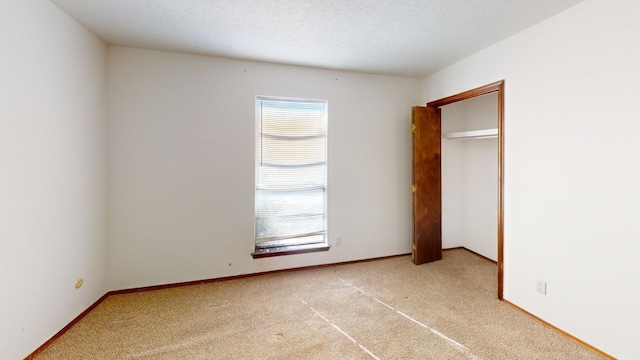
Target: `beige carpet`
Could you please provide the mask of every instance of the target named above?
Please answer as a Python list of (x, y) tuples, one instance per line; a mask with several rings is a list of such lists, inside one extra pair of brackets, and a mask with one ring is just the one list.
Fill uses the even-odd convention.
[(602, 359), (593, 353), (496, 299), (496, 265), (465, 250), (446, 251), (442, 261), (419, 266), (412, 265), (408, 256), (362, 263), (260, 276), (237, 280), (123, 295), (111, 296), (39, 355), (38, 359), (382, 359)]

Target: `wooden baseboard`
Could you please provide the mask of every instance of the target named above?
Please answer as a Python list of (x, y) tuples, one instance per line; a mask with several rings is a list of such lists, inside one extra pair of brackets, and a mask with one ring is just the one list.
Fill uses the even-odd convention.
[(106, 293), (81, 313), (77, 316), (69, 323), (34, 351), (23, 360), (32, 360), (45, 349), (53, 342), (65, 333), (101, 303), (109, 296), (109, 293)]
[(529, 316), (563, 336), (568, 338), (576, 342), (582, 346), (595, 353), (607, 359), (612, 360), (616, 360), (616, 358), (600, 350), (576, 337), (557, 327), (536, 316), (514, 304), (505, 299), (504, 298), (503, 302), (515, 309)]
[(460, 250), (464, 250), (469, 252), (475, 255), (493, 263), (493, 264), (497, 264), (497, 262), (487, 257), (476, 252), (465, 247), (459, 246), (461, 247), (456, 247), (452, 248), (442, 249), (443, 251)]
[[(208, 279), (144, 287), (110, 291), (106, 293), (52, 337), (31, 353), (23, 360), (32, 360), (52, 343), (61, 336), (94, 309), (108, 297), (114, 295), (139, 292), (156, 290), (201, 284), (225, 281), (260, 276), (277, 273), (323, 268), (335, 266), (381, 260), (411, 255), (412, 254), (401, 254), (396, 255), (335, 263), (285, 269), (226, 277)], [(593, 352), (607, 359), (613, 360), (617, 359), (579, 339), (532, 314), (505, 299), (504, 302), (515, 309), (522, 312), (562, 335), (574, 341)], [(494, 261), (484, 256), (463, 247), (443, 249), (443, 251), (447, 251), (463, 249), (494, 263)]]
[(176, 283), (118, 290), (110, 291), (106, 293), (52, 337), (26, 357), (23, 360), (32, 360), (52, 343), (61, 336), (108, 297), (114, 295), (140, 292), (157, 290), (194, 285), (217, 282), (260, 276), (271, 274), (296, 271), (323, 268), (351, 264), (381, 260), (412, 255), (409, 253), (395, 255), (357, 260), (342, 262), (309, 266), (292, 268), (232, 276)]
[(324, 268), (343, 265), (360, 263), (387, 259), (412, 255), (409, 253), (402, 254), (380, 257), (342, 262), (291, 268), (246, 274), (223, 277), (175, 283), (126, 289), (111, 291), (107, 294), (111, 295), (115, 295), (164, 289), (202, 284), (233, 280), (267, 275), (272, 274), (305, 270)]
[[(607, 359), (616, 360), (616, 358), (600, 350), (576, 337), (557, 327), (549, 323), (534, 315), (514, 304), (505, 299), (501, 300), (508, 305), (521, 312), (529, 316), (563, 336), (568, 338), (576, 342), (582, 346), (595, 353)], [(460, 250), (465, 250), (489, 261), (495, 264), (497, 263), (493, 260), (464, 247), (457, 247), (453, 248), (443, 249), (443, 251)]]

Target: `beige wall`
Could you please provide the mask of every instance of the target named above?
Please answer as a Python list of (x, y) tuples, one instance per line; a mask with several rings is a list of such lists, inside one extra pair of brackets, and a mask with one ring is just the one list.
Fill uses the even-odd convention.
[[(26, 356), (51, 337), (107, 291), (106, 271), (106, 45), (48, 1), (1, 1), (0, 6), (0, 100), (0, 285), (0, 359), (19, 359)], [(84, 278), (84, 285), (79, 289), (73, 288), (79, 277)]]
[[(621, 0), (587, 0), (562, 13), (436, 73), (424, 80), (424, 101), (438, 99), (505, 78), (505, 298), (539, 317), (614, 356), (623, 359), (639, 358), (640, 352), (632, 339), (640, 338), (640, 312), (637, 304), (640, 293), (638, 254), (640, 250), (640, 192), (636, 191), (640, 178), (640, 121), (640, 89), (640, 49), (637, 45), (640, 32), (640, 2)], [(547, 281), (547, 296), (535, 292), (536, 279)]]
[[(0, 2), (0, 66), (4, 75), (0, 87), (0, 159), (2, 180), (0, 210), (0, 278), (4, 294), (0, 301), (0, 358), (22, 358), (48, 339), (109, 289), (127, 288), (406, 253), (410, 250), (411, 236), (409, 107), (502, 79), (506, 79), (505, 147), (505, 298), (566, 331), (618, 358), (636, 358), (639, 354), (632, 340), (640, 336), (637, 298), (640, 294), (636, 256), (640, 250), (640, 193), (634, 190), (640, 181), (638, 103), (640, 2), (621, 0), (586, 0), (573, 8), (420, 81), (408, 79), (265, 64), (116, 47), (109, 48), (47, 1)], [(329, 239), (333, 246), (330, 252), (254, 260), (250, 257), (253, 235), (253, 103), (255, 94), (329, 99)], [(547, 296), (534, 292), (537, 278), (548, 282)], [(84, 277), (86, 285), (76, 291), (73, 286), (77, 278)]]
[[(109, 268), (110, 290), (243, 274), (263, 271), (408, 253), (411, 249), (410, 108), (418, 102), (421, 80), (342, 72), (116, 47), (109, 47), (110, 170), (110, 235)], [(250, 254), (253, 250), (255, 95), (327, 99), (328, 103), (328, 237), (333, 247), (327, 252), (253, 260)], [(338, 237), (343, 238), (340, 246), (335, 242)]]

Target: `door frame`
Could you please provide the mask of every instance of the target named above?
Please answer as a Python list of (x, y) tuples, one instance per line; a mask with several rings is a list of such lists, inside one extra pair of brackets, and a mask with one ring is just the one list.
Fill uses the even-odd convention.
[(498, 269), (498, 299), (502, 301), (503, 297), (504, 265), (504, 92), (505, 80), (500, 80), (483, 86), (427, 103), (427, 107), (438, 108), (442, 106), (492, 93), (497, 92), (498, 102), (498, 199), (498, 259), (497, 263)]

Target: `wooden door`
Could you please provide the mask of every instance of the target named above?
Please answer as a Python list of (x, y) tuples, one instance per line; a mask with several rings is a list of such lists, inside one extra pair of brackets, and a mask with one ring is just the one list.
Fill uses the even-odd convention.
[(413, 231), (412, 262), (417, 265), (442, 259), (441, 192), (441, 112), (439, 108), (431, 107), (417, 107), (412, 107), (412, 169), (413, 185), (412, 189), (413, 195)]

